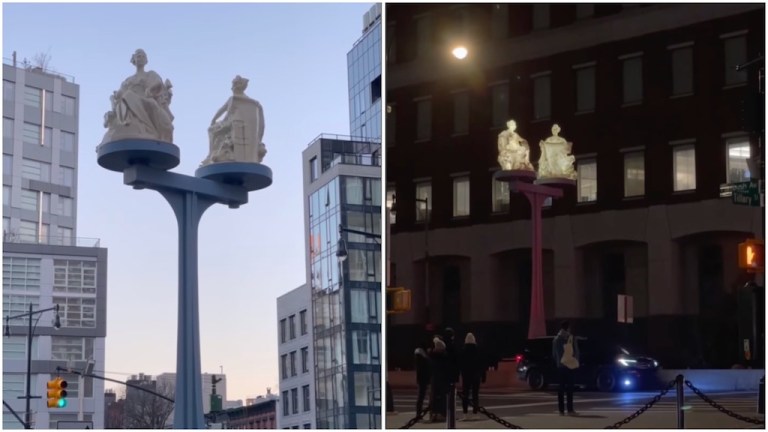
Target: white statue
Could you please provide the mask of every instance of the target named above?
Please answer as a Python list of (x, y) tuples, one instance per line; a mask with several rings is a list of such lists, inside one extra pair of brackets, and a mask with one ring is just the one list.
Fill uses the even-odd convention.
[[(208, 157), (202, 162), (200, 166), (218, 162), (250, 162), (261, 163), (267, 151), (265, 145), (262, 141), (265, 128), (263, 109), (260, 103), (244, 94), (248, 84), (248, 80), (237, 75), (232, 82), (232, 88), (233, 94), (223, 106), (216, 112), (208, 129), (210, 149)], [(218, 117), (227, 112), (222, 120), (217, 122)]]
[(551, 128), (553, 135), (540, 142), (541, 155), (539, 160), (538, 169), (538, 178), (563, 178), (571, 180), (576, 180), (577, 174), (574, 168), (574, 157), (571, 153), (572, 147), (572, 143), (567, 141), (558, 135), (561, 129), (556, 123)]
[(498, 136), (498, 153), (499, 151), (498, 162), (503, 170), (518, 170), (535, 171), (529, 159), (529, 147), (528, 142), (516, 133), (516, 122), (510, 119), (507, 123), (508, 129), (501, 132)]
[(104, 126), (108, 129), (101, 143), (104, 143), (129, 138), (148, 139), (171, 143), (173, 142), (173, 116), (169, 108), (172, 96), (172, 83), (168, 80), (163, 81), (159, 74), (153, 71), (144, 71), (147, 61), (147, 56), (144, 50), (138, 48), (131, 58), (131, 63), (136, 66), (136, 73), (123, 81), (119, 90), (115, 91), (110, 98), (112, 109), (104, 115)]

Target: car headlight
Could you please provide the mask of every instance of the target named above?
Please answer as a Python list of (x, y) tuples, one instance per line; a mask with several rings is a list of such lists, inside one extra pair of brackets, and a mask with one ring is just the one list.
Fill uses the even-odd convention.
[(617, 362), (623, 366), (627, 367), (628, 366), (633, 365), (638, 362), (637, 361), (637, 360), (625, 358), (620, 358), (616, 360), (618, 361)]
[(656, 367), (658, 367), (659, 364), (658, 363), (655, 359), (653, 362), (653, 366)]

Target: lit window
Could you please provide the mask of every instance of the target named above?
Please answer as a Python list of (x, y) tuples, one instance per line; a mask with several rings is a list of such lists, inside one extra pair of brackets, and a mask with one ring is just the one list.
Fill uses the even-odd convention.
[(416, 140), (428, 140), (431, 138), (432, 118), (431, 99), (422, 99), (417, 101), (416, 102)]
[(462, 217), (470, 215), (470, 181), (469, 177), (460, 177), (458, 178), (454, 178), (453, 183), (453, 217)]
[(747, 161), (750, 159), (750, 144), (747, 137), (740, 137), (726, 140), (727, 154), (727, 183), (745, 182), (751, 180), (751, 175)]
[(492, 127), (504, 127), (509, 117), (509, 85), (505, 83), (492, 86), (491, 88), (492, 106)]
[(693, 50), (691, 46), (675, 49), (671, 51), (672, 69), (672, 95), (683, 95), (693, 93)]
[(629, 104), (638, 103), (642, 101), (643, 95), (642, 68), (642, 57), (638, 56), (623, 59), (622, 71), (623, 85), (623, 104)]
[(492, 179), (492, 211), (495, 213), (508, 212), (510, 207), (510, 198), (509, 183)]
[(640, 196), (644, 195), (645, 177), (644, 154), (640, 152), (634, 152), (624, 154), (624, 193), (625, 197)]
[(534, 118), (536, 120), (549, 118), (551, 114), (551, 84), (549, 75), (534, 77)]
[(594, 202), (597, 198), (597, 178), (596, 174), (597, 168), (597, 162), (593, 159), (585, 159), (577, 162), (577, 178), (578, 202)]
[(432, 193), (431, 183), (426, 182), (416, 183), (416, 199), (415, 206), (416, 222), (423, 222), (427, 220), (431, 212), (432, 202), (431, 191)]
[(746, 36), (740, 36), (738, 37), (732, 37), (724, 39), (724, 49), (725, 85), (733, 85), (745, 83), (748, 77), (746, 71), (736, 71), (735, 67), (745, 63), (747, 60)]
[(469, 130), (469, 93), (465, 91), (459, 92), (453, 94), (453, 134), (467, 134)]
[(577, 112), (585, 112), (594, 111), (595, 107), (595, 66), (576, 68), (576, 100), (577, 98), (576, 108)]
[(673, 160), (674, 182), (674, 191), (692, 190), (696, 189), (695, 148), (691, 145), (686, 146), (677, 146), (673, 148)]

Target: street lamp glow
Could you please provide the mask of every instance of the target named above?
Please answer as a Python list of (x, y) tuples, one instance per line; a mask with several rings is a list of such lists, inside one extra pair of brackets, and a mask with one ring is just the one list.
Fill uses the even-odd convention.
[(468, 54), (468, 50), (463, 46), (458, 46), (452, 50), (452, 53), (454, 57), (460, 60), (463, 60)]

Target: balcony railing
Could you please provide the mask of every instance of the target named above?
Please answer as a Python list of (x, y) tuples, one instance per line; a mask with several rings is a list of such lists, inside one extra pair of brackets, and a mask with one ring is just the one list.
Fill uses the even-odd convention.
[(381, 166), (381, 156), (377, 154), (376, 155), (370, 154), (337, 154), (331, 161), (328, 168), (341, 164), (350, 165), (377, 166)]
[(100, 239), (64, 236), (46, 236), (48, 237), (28, 234), (23, 234), (8, 232), (3, 232), (3, 243), (30, 244), (50, 245), (59, 246), (93, 247), (100, 247)]

